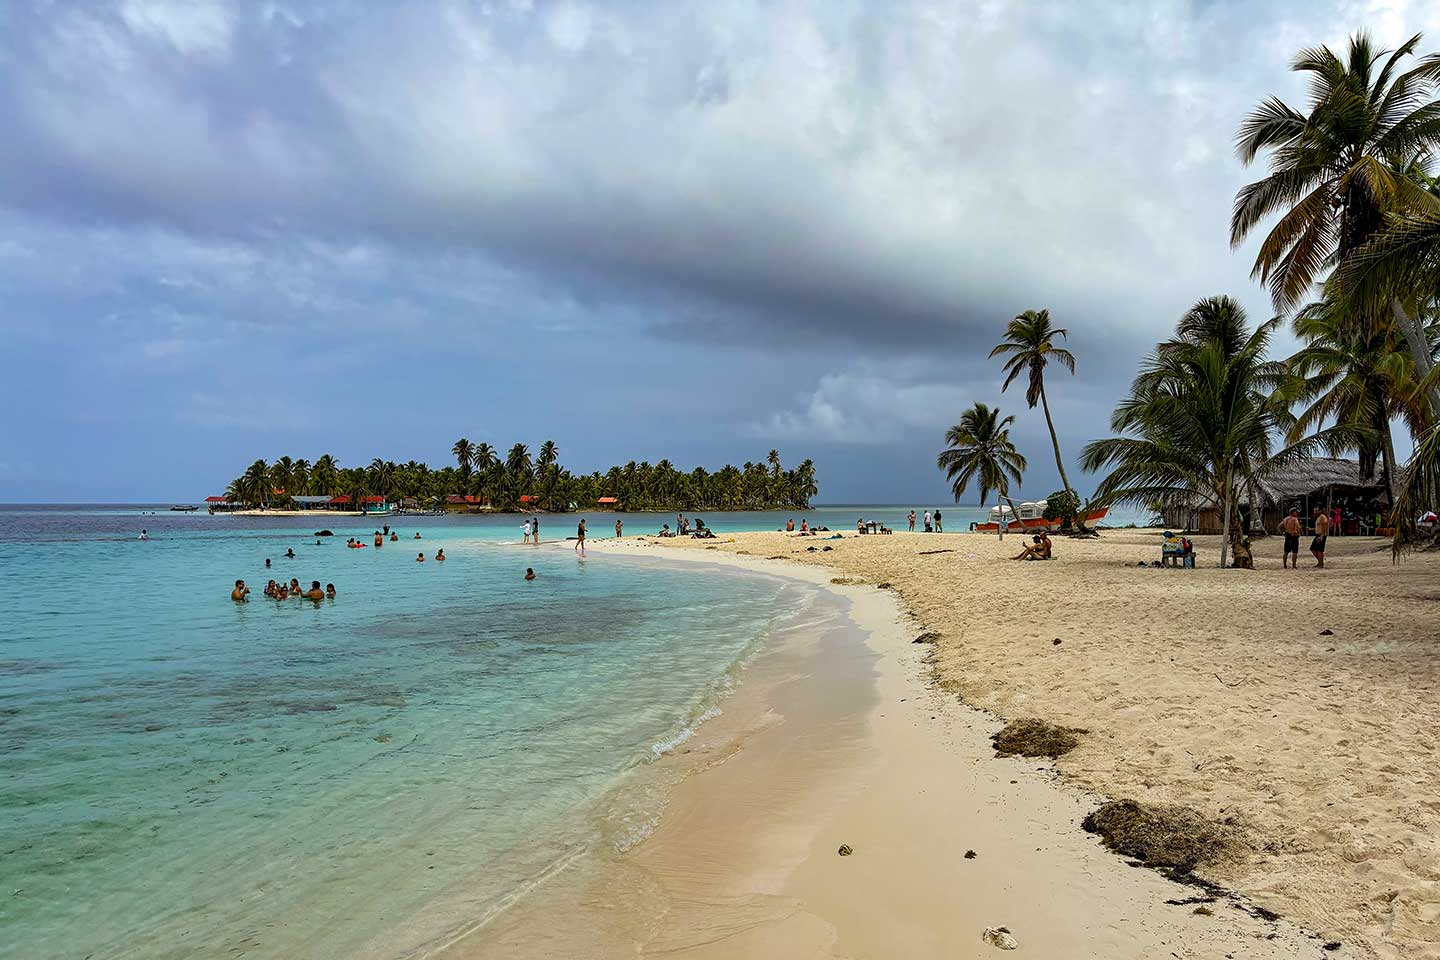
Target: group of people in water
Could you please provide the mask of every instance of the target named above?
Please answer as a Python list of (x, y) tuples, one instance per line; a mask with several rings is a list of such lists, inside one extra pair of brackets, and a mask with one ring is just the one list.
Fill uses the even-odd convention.
[[(264, 590), (264, 594), (267, 598), (279, 601), (294, 599), (304, 599), (318, 602), (327, 599), (336, 599), (336, 589), (333, 583), (329, 583), (322, 589), (319, 580), (313, 580), (309, 589), (303, 589), (297, 578), (292, 578), (288, 583), (270, 579)], [(237, 579), (230, 598), (237, 602), (247, 602), (251, 591), (244, 579)]]

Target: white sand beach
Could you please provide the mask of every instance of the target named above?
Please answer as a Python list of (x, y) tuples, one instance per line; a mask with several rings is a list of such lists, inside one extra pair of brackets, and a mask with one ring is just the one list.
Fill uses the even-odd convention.
[[(859, 837), (892, 867), (873, 897), (947, 862), (957, 844), (1002, 844), (1013, 857), (1018, 836), (1031, 837), (1046, 859), (1020, 871), (1024, 882), (1062, 884), (1063, 889), (1014, 886), (1015, 903), (1046, 903), (1045, 919), (1021, 939), (1061, 937), (1067, 904), (1088, 918), (1086, 931), (1154, 929), (1156, 937), (1186, 937), (1197, 923), (1172, 906), (1152, 912), (1177, 890), (1147, 871), (1133, 871), (1078, 830), (1078, 819), (1104, 796), (1185, 805), (1233, 830), (1243, 841), (1240, 855), (1196, 872), (1340, 946), (1346, 956), (1440, 957), (1440, 820), (1433, 734), (1440, 717), (1432, 617), (1440, 558), (1419, 553), (1392, 564), (1387, 541), (1333, 537), (1327, 569), (1280, 570), (1278, 539), (1258, 542), (1256, 571), (1214, 569), (1218, 538), (1199, 538), (1200, 569), (1164, 571), (1134, 566), (1159, 555), (1154, 531), (1108, 531), (1100, 541), (1057, 540), (1057, 560), (1015, 564), (1018, 538), (907, 534), (826, 541), (768, 533), (734, 535), (721, 542), (631, 539), (618, 549), (734, 555), (813, 576), (816, 569), (858, 584), (840, 589), (872, 598), (894, 596), (916, 625), (873, 632), (882, 696), (873, 720), (872, 760), (888, 770), (836, 817), (847, 829), (825, 834), (788, 882), (834, 880), (833, 845)], [(991, 759), (986, 739), (1001, 717), (1037, 717), (1087, 730), (1078, 748), (1053, 764), (1060, 783), (1048, 783), (1047, 764)], [(975, 891), (947, 872), (943, 886), (964, 893), (898, 924), (886, 919), (903, 904), (851, 919), (880, 942), (937, 935), (998, 879), (990, 873)], [(1149, 956), (1148, 948), (1085, 942), (1071, 927), (1065, 955)], [(928, 663), (908, 643), (916, 626), (941, 634)], [(1098, 919), (1110, 906), (1130, 918), (1117, 927)], [(1008, 919), (965, 915), (969, 926)], [(1179, 956), (1209, 955), (1193, 945)], [(910, 767), (911, 749), (927, 759)], [(1100, 889), (1102, 905), (1085, 901)]]

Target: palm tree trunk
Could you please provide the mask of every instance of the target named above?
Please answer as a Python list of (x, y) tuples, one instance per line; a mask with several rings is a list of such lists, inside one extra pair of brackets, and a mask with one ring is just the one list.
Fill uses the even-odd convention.
[(1382, 461), (1383, 483), (1389, 500), (1390, 508), (1393, 512), (1396, 502), (1394, 484), (1394, 476), (1395, 456), (1391, 426), (1389, 416), (1382, 408), (1378, 414), (1379, 422), (1378, 426), (1382, 441)]
[[(1072, 492), (1063, 464), (1057, 436), (1048, 406), (1045, 390), (1042, 382), (1040, 392), (1042, 407), (1052, 442), (1055, 459), (1064, 490), (1068, 493)], [(1083, 518), (1081, 520), (1083, 527)]]
[[(1430, 352), (1430, 346), (1422, 324), (1406, 310), (1398, 298), (1391, 298), (1391, 307), (1394, 318), (1405, 340), (1416, 368), (1418, 378), (1423, 380), (1429, 377), (1434, 367)], [(1426, 391), (1427, 405), (1434, 421), (1440, 423), (1440, 391), (1432, 387)]]
[(1229, 543), (1231, 534), (1230, 525), (1233, 498), (1229, 472), (1227, 471), (1223, 492), (1224, 502), (1222, 528), (1223, 533), (1220, 554), (1220, 566), (1223, 570), (1226, 566)]

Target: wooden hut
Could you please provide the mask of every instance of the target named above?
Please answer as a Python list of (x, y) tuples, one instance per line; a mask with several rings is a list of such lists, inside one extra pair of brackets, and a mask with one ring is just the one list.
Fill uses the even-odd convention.
[[(1341, 525), (1332, 532), (1338, 535), (1372, 534), (1377, 526), (1377, 516), (1388, 512), (1389, 500), (1378, 465), (1370, 478), (1362, 477), (1359, 461), (1352, 459), (1312, 458), (1276, 469), (1260, 480), (1257, 492), (1258, 514), (1252, 509), (1249, 492), (1242, 489), (1235, 508), (1243, 529), (1261, 528), (1273, 533), (1283, 516), (1293, 508), (1299, 510), (1308, 530), (1311, 526), (1314, 509), (1321, 508), (1329, 515), (1338, 507), (1341, 511)], [(1197, 493), (1162, 507), (1161, 514), (1166, 526), (1208, 534), (1220, 534), (1223, 521), (1222, 511), (1212, 495)], [(1398, 487), (1403, 480), (1397, 476), (1393, 483)]]

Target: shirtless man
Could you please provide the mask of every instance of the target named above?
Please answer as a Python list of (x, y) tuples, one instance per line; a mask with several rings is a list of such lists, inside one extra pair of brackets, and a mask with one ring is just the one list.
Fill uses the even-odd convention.
[(1285, 519), (1281, 522), (1277, 532), (1284, 534), (1284, 554), (1282, 558), (1282, 569), (1287, 567), (1298, 569), (1299, 540), (1302, 530), (1298, 508), (1293, 508)]
[(231, 599), (237, 602), (243, 602), (248, 601), (248, 595), (250, 592), (243, 579), (236, 581), (234, 589), (232, 590)]
[(325, 599), (325, 593), (321, 588), (319, 581), (312, 581), (311, 588), (302, 595), (305, 599), (313, 601), (321, 601)]
[(1316, 559), (1316, 568), (1323, 568), (1326, 542), (1331, 524), (1331, 518), (1322, 510), (1316, 507), (1314, 525), (1315, 535), (1310, 545), (1310, 551)]

